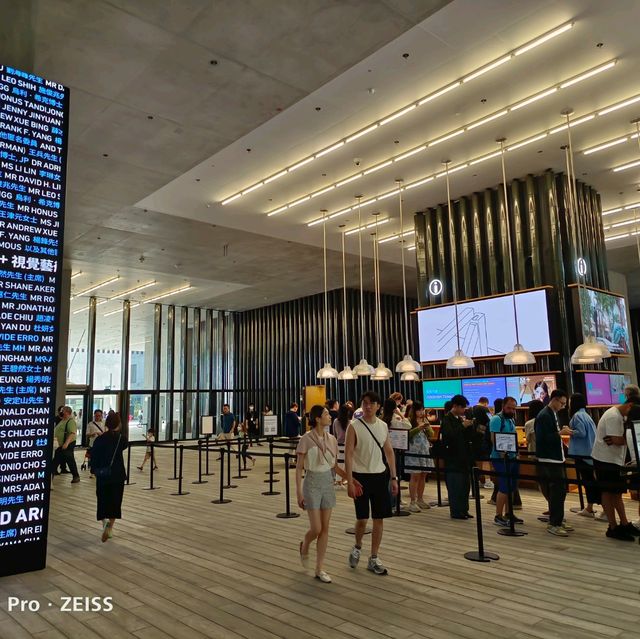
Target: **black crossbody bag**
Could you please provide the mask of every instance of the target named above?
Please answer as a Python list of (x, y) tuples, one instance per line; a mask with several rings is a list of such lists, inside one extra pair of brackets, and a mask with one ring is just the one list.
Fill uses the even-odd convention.
[(383, 463), (385, 467), (385, 474), (390, 481), (391, 474), (390, 470), (383, 447), (382, 447), (377, 439), (373, 434), (373, 433), (365, 421), (360, 418), (356, 419), (363, 424), (375, 442), (378, 447), (380, 451)]
[(117, 451), (118, 453), (119, 446), (121, 439), (121, 434), (119, 434), (117, 442), (109, 465), (108, 466), (96, 468), (92, 469), (94, 474), (96, 478), (104, 480), (110, 479), (112, 475), (112, 467)]

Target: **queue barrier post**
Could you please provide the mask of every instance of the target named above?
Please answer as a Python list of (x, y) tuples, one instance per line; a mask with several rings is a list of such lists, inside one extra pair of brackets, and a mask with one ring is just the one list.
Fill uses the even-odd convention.
[(288, 452), (284, 454), (285, 468), (285, 504), (286, 508), (284, 513), (280, 513), (275, 516), (278, 518), (285, 519), (292, 518), (296, 518), (301, 515), (298, 513), (292, 513), (290, 509), (290, 496), (289, 461), (291, 456)]
[(241, 469), (242, 460), (244, 459), (246, 465), (246, 437), (242, 440), (239, 439), (238, 444), (238, 452), (237, 456), (238, 462), (238, 474), (235, 476), (233, 476), (233, 479), (243, 479), (248, 476), (242, 474), (242, 467)]
[(155, 455), (154, 451), (155, 445), (151, 441), (149, 445), (151, 449), (150, 464), (149, 486), (142, 490), (155, 490), (159, 488), (159, 487), (154, 486), (154, 477), (155, 459)]
[(186, 495), (190, 493), (182, 491), (183, 481), (183, 460), (184, 446), (180, 444), (179, 449), (179, 465), (178, 488), (178, 492), (172, 493), (170, 495)]
[(487, 563), (493, 560), (499, 560), (499, 555), (484, 550), (481, 504), (479, 497), (479, 483), (480, 469), (474, 466), (472, 473), (472, 480), (475, 484), (476, 488), (475, 496), (476, 520), (476, 524), (478, 547), (478, 551), (469, 551), (464, 554), (464, 558), (471, 561)]
[[(226, 443), (227, 463), (227, 482), (224, 489), (230, 489), (237, 488), (237, 485), (231, 483), (231, 441), (227, 439)], [(224, 451), (222, 451), (220, 456), (224, 456)]]
[[(513, 512), (513, 488), (511, 474), (511, 461), (507, 455), (504, 459), (505, 463), (505, 471), (507, 483), (508, 507), (509, 528), (502, 528), (497, 531), (497, 534), (504, 536), (519, 537), (527, 535), (528, 533), (521, 530), (516, 530), (515, 525), (515, 516)], [(496, 476), (496, 481), (499, 481), (499, 477)]]
[(131, 482), (130, 479), (130, 473), (131, 451), (131, 446), (130, 443), (127, 447), (127, 458), (126, 475), (127, 479), (125, 485), (130, 486), (128, 485), (133, 485), (137, 482)]
[(205, 438), (205, 471), (204, 476), (210, 476), (215, 474), (209, 470), (209, 463), (210, 441), (211, 435), (206, 433)]
[[(268, 436), (267, 439), (269, 447), (269, 453), (270, 459), (269, 466), (269, 470), (264, 473), (271, 476), (279, 473), (279, 471), (274, 470), (273, 463), (273, 436)], [(264, 479), (265, 483), (269, 483), (269, 480), (265, 480)], [(280, 480), (274, 480), (270, 483), (276, 482)]]
[(394, 450), (396, 461), (396, 471), (398, 478), (397, 482), (398, 490), (396, 496), (396, 508), (392, 514), (396, 517), (403, 517), (410, 516), (410, 512), (401, 509), (401, 478), (404, 472), (404, 450)]
[(178, 445), (178, 439), (174, 439), (173, 442), (173, 477), (168, 478), (168, 480), (178, 480), (177, 467)]
[(201, 484), (208, 483), (207, 480), (202, 480), (202, 440), (199, 439), (197, 444), (198, 448), (198, 480), (191, 483), (193, 484)]
[(224, 504), (229, 503), (233, 500), (228, 499), (224, 497), (224, 449), (219, 448), (220, 459), (220, 468), (219, 475), (220, 479), (219, 484), (219, 498), (210, 502), (216, 504)]

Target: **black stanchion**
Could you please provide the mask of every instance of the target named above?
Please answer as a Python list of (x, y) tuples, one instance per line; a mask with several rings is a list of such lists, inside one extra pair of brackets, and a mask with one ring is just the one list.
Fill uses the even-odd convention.
[(211, 435), (206, 433), (205, 438), (205, 471), (204, 476), (211, 476), (215, 474), (209, 471), (209, 451), (210, 439)]
[[(502, 528), (497, 531), (497, 534), (504, 536), (520, 537), (529, 534), (520, 530), (516, 530), (515, 525), (515, 516), (513, 513), (513, 488), (511, 478), (511, 462), (508, 456), (505, 456), (505, 472), (507, 476), (508, 502), (508, 508), (509, 528)], [(499, 477), (495, 477), (496, 481), (499, 481)]]
[(191, 483), (194, 484), (201, 484), (208, 483), (207, 480), (202, 480), (202, 440), (198, 439), (198, 480)]
[(184, 446), (180, 444), (179, 451), (179, 467), (178, 488), (178, 492), (172, 493), (170, 495), (186, 495), (190, 492), (183, 492), (182, 488), (183, 484), (183, 458)]
[(435, 506), (442, 507), (448, 505), (448, 500), (442, 500), (441, 477), (441, 471), (439, 461), (441, 460), (437, 456), (432, 459), (434, 459), (434, 463), (436, 479), (437, 501), (428, 502), (430, 506)]
[(396, 497), (396, 508), (392, 516), (401, 517), (405, 517), (410, 515), (411, 513), (405, 510), (401, 510), (401, 488), (400, 484), (401, 478), (404, 472), (404, 451), (400, 450), (401, 451), (393, 450), (396, 458), (396, 470), (398, 478), (397, 482), (398, 490)]
[(583, 484), (582, 475), (580, 470), (578, 466), (577, 459), (574, 459), (574, 467), (576, 474), (576, 478), (578, 482), (578, 492), (580, 505), (579, 509), (574, 507), (570, 509), (571, 512), (576, 513), (581, 512), (585, 507), (584, 497), (583, 490)]
[[(229, 440), (226, 441), (227, 446), (226, 450), (227, 456), (227, 482), (224, 489), (230, 489), (237, 488), (237, 485), (231, 483), (231, 473), (230, 469), (231, 465), (231, 441)], [(220, 454), (224, 455), (224, 451)]]
[(470, 551), (464, 554), (465, 559), (477, 562), (489, 562), (492, 560), (499, 560), (499, 555), (484, 550), (482, 523), (481, 503), (479, 497), (479, 479), (480, 469), (474, 466), (472, 474), (472, 480), (476, 485), (476, 496), (475, 500), (476, 516), (476, 523), (478, 546), (478, 551)]
[(235, 479), (243, 479), (248, 476), (242, 474), (242, 470), (241, 465), (242, 459), (246, 459), (246, 450), (243, 450), (243, 448), (246, 443), (246, 438), (241, 445), (239, 440), (239, 451), (237, 456), (238, 462), (238, 474), (232, 478)]
[[(270, 484), (270, 491), (272, 491), (272, 484), (278, 482), (279, 480), (273, 478), (273, 475), (278, 474), (279, 471), (274, 471), (274, 465), (273, 454), (274, 448), (273, 439), (271, 438), (269, 442), (269, 470), (266, 472), (269, 476), (269, 478), (263, 481)], [(278, 494), (272, 492), (270, 493), (262, 493), (265, 494)]]
[(224, 496), (224, 452), (222, 448), (219, 448), (220, 458), (219, 456), (220, 464), (220, 468), (219, 475), (220, 479), (219, 484), (219, 498), (216, 500), (212, 500), (211, 504), (212, 503), (217, 504), (224, 504), (229, 503), (233, 500), (227, 499)]
[(130, 444), (127, 448), (127, 461), (126, 474), (127, 480), (125, 485), (135, 485), (136, 482), (131, 482), (130, 479), (130, 472), (131, 450), (131, 446)]
[(154, 443), (152, 442), (149, 444), (151, 449), (150, 466), (150, 481), (149, 486), (142, 490), (155, 490), (159, 488), (159, 487), (154, 486), (154, 472), (155, 464)]
[[(273, 470), (273, 437), (271, 436), (267, 438), (269, 446), (270, 460), (269, 466), (269, 470), (264, 472), (265, 474), (272, 475), (279, 474), (279, 471)], [(264, 480), (266, 484), (270, 480), (265, 480)], [(280, 480), (272, 480), (276, 482)]]
[(298, 513), (292, 513), (290, 509), (290, 496), (289, 461), (290, 457), (289, 453), (284, 453), (285, 469), (285, 503), (286, 509), (284, 513), (280, 513), (275, 516), (283, 519), (290, 518), (296, 518), (301, 515)]
[(177, 460), (178, 444), (178, 440), (174, 438), (173, 443), (173, 463), (174, 473), (173, 477), (168, 478), (168, 480), (176, 480), (178, 479), (177, 470)]

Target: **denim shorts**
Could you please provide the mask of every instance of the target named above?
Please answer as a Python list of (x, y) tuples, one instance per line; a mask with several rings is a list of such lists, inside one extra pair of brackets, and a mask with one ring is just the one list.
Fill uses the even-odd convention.
[(307, 471), (303, 483), (303, 497), (305, 506), (305, 510), (312, 510), (319, 509), (323, 510), (335, 508), (336, 503), (336, 499), (332, 473), (330, 470), (318, 472)]
[(497, 482), (499, 492), (507, 494), (509, 492), (514, 492), (517, 486), (519, 467), (518, 461), (514, 459), (509, 459), (509, 476), (506, 476), (506, 464), (504, 459), (491, 459), (493, 467), (496, 472), (505, 474), (505, 476), (494, 477)]

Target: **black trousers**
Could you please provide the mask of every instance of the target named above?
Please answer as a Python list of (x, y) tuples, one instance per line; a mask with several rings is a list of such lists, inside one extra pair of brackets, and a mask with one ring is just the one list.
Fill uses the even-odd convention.
[(455, 468), (450, 468), (445, 465), (445, 480), (447, 488), (450, 513), (451, 516), (457, 517), (466, 515), (469, 511), (470, 478), (469, 473), (465, 470), (459, 470)]
[(601, 504), (601, 492), (596, 481), (594, 471), (593, 465), (589, 464), (583, 459), (575, 459), (575, 465), (580, 477), (584, 483), (585, 491), (588, 504)]
[(553, 526), (560, 526), (564, 518), (564, 506), (567, 488), (566, 479), (566, 470), (563, 463), (541, 463), (538, 468), (541, 483), (546, 491), (549, 511), (549, 523)]
[(52, 471), (52, 475), (56, 473), (59, 467), (63, 467), (65, 463), (72, 474), (73, 478), (79, 477), (79, 474), (74, 454), (75, 443), (70, 443), (65, 450), (61, 446), (57, 448), (54, 455)]

